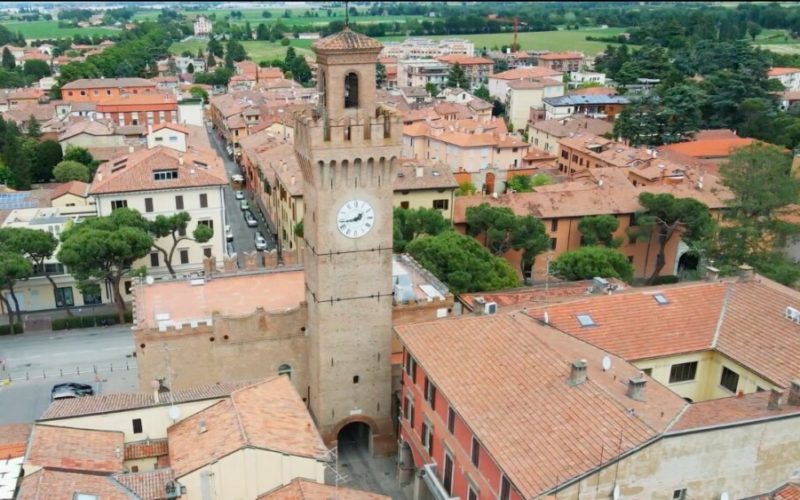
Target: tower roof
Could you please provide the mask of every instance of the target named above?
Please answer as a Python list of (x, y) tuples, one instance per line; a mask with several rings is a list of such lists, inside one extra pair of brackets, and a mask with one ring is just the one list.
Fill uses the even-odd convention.
[(312, 47), (315, 51), (322, 50), (326, 51), (330, 50), (343, 51), (370, 49), (380, 49), (384, 46), (377, 40), (356, 32), (350, 30), (348, 26), (341, 31), (331, 35), (315, 42)]

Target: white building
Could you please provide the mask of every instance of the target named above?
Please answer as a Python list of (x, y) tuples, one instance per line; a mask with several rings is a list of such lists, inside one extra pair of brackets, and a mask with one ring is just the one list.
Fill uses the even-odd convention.
[(414, 87), (423, 88), (430, 83), (437, 85), (441, 85), (446, 82), (449, 69), (448, 64), (432, 59), (410, 59), (398, 61), (397, 72), (398, 86), (403, 87)]
[(559, 71), (539, 66), (532, 66), (530, 67), (520, 67), (510, 70), (489, 76), (488, 83), (488, 89), (491, 96), (495, 99), (504, 100), (507, 95), (509, 82), (519, 80), (525, 80), (529, 81), (538, 80), (546, 78), (558, 81), (563, 83), (563, 73)]
[(211, 35), (212, 31), (212, 24), (210, 20), (205, 16), (200, 15), (195, 21), (194, 24), (194, 35), (197, 37), (207, 37)]
[(424, 38), (409, 38), (401, 42), (384, 42), (384, 47), (381, 53), (380, 57), (393, 57), (399, 60), (406, 59), (433, 59), (437, 57), (451, 54), (473, 56), (474, 54), (474, 43), (464, 39), (444, 39), (436, 41)]
[(569, 73), (569, 79), (570, 77), (569, 85), (571, 88), (575, 88), (583, 84), (590, 83), (598, 84), (600, 86), (604, 86), (606, 83), (606, 75), (603, 73), (583, 71), (574, 71)]
[(193, 72), (198, 73), (205, 72), (206, 66), (206, 62), (203, 58), (188, 57), (184, 57), (175, 57), (174, 60), (177, 67), (180, 73), (188, 73), (188, 68), (190, 64), (193, 66)]
[[(181, 275), (201, 270), (204, 257), (216, 256), (218, 267), (222, 267), (222, 258), (225, 253), (225, 233), (226, 217), (224, 207), (225, 202), (223, 189), (227, 182), (222, 160), (210, 149), (191, 147), (184, 153), (162, 146), (157, 146), (153, 149), (141, 150), (111, 160), (101, 165), (97, 171), (89, 193), (95, 197), (98, 216), (107, 216), (115, 209), (125, 207), (135, 209), (148, 219), (154, 219), (159, 215), (169, 216), (182, 211), (188, 212), (191, 219), (183, 235), (188, 238), (179, 242), (174, 254), (172, 264), (176, 274)], [(150, 255), (134, 263), (133, 267), (147, 266), (149, 274), (156, 276), (168, 275), (163, 255), (154, 249)], [(191, 240), (194, 229), (201, 224), (209, 226), (214, 232), (213, 238), (204, 244)], [(173, 244), (171, 236), (156, 240), (156, 245), (169, 251)]]
[(781, 82), (787, 91), (800, 91), (800, 68), (778, 67), (772, 67), (768, 73), (768, 78), (777, 80)]

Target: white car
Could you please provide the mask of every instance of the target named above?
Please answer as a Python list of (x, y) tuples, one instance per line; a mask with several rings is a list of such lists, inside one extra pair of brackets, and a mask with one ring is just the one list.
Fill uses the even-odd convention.
[(232, 241), (234, 238), (231, 227), (230, 225), (226, 225), (225, 228), (226, 240), (228, 241)]
[(244, 195), (243, 191), (236, 191), (235, 194), (235, 199), (238, 200), (242, 200), (245, 198)]
[(256, 249), (261, 251), (266, 250), (267, 246), (267, 242), (265, 238), (263, 236), (260, 231), (256, 231), (255, 236), (255, 245)]

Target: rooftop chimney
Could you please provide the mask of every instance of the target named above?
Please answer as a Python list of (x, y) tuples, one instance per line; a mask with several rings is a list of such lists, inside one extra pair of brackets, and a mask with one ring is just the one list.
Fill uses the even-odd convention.
[(151, 135), (153, 132), (153, 128), (152, 124), (148, 124), (148, 135)]
[(791, 383), (787, 400), (787, 404), (794, 406), (800, 406), (800, 379), (798, 379), (791, 382)]
[(207, 429), (205, 420), (202, 419), (198, 421), (198, 434), (206, 433)]
[(159, 391), (157, 387), (155, 390), (154, 388), (154, 400), (156, 404), (160, 403), (159, 395)]
[(747, 264), (743, 264), (738, 267), (739, 271), (738, 270), (739, 281), (744, 282), (750, 281), (753, 276), (753, 268)]
[(130, 154), (134, 153), (134, 145), (133, 147), (132, 145), (128, 147), (128, 153)]
[(776, 410), (780, 408), (780, 400), (782, 396), (782, 391), (773, 388), (770, 392), (767, 408), (770, 410)]
[(584, 358), (580, 360), (571, 362), (570, 365), (570, 376), (567, 382), (570, 386), (576, 386), (586, 381), (587, 377), (587, 362)]
[(645, 401), (645, 390), (646, 380), (644, 376), (640, 373), (637, 377), (629, 379), (628, 383), (627, 396), (635, 400), (640, 401)]
[(709, 281), (717, 281), (719, 277), (719, 269), (716, 268), (711, 266), (706, 266), (706, 280)]
[(179, 155), (178, 162), (180, 166), (183, 166), (184, 164), (184, 159), (182, 155)]
[(424, 169), (422, 166), (418, 166), (417, 168), (416, 166), (415, 173), (416, 177), (420, 178), (423, 177), (424, 173)]

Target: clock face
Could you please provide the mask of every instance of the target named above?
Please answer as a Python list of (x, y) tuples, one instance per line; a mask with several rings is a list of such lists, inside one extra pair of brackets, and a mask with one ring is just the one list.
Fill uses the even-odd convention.
[(346, 237), (355, 239), (364, 236), (373, 226), (375, 222), (375, 216), (374, 211), (370, 204), (362, 200), (350, 200), (343, 205), (338, 211), (336, 223), (339, 230)]

